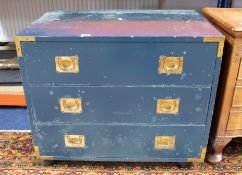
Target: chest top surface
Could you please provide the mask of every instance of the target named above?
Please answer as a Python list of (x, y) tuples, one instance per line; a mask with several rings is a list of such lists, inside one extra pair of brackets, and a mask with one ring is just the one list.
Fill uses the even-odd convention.
[(125, 10), (115, 10), (109, 11), (60, 11), (48, 12), (19, 34), (19, 36), (53, 37), (126, 37), (196, 37), (206, 37), (210, 36), (217, 37), (222, 37), (221, 33), (216, 30), (201, 14), (193, 10), (135, 10), (131, 11)]
[(242, 8), (204, 8), (203, 10), (204, 14), (208, 16), (211, 20), (221, 28), (226, 31), (233, 36), (237, 36), (242, 37)]

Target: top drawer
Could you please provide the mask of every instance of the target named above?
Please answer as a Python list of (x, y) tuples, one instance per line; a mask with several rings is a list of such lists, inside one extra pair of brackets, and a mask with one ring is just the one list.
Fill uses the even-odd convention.
[[(149, 42), (22, 42), (23, 58), (20, 59), (21, 68), (26, 67), (26, 76), (27, 83), (34, 85), (42, 84), (53, 85), (77, 84), (80, 85), (116, 85), (120, 86), (135, 85), (211, 85), (212, 81), (217, 51), (217, 43), (171, 43)], [(73, 56), (78, 59), (68, 59), (68, 56)]]

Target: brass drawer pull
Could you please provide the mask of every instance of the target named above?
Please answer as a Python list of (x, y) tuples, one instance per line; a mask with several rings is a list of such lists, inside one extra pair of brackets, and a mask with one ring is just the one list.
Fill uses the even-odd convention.
[(158, 99), (157, 102), (157, 113), (160, 114), (177, 114), (179, 110), (179, 99)]
[(179, 64), (177, 61), (176, 63), (172, 62), (174, 63), (170, 62), (172, 63), (169, 62), (164, 64), (164, 68), (168, 71), (172, 70), (176, 70), (178, 68)]
[(66, 113), (81, 113), (82, 111), (82, 103), (80, 98), (61, 98), (60, 101), (61, 112)]
[(78, 60), (78, 56), (56, 56), (55, 59), (56, 67), (56, 71), (59, 73), (78, 73), (79, 71)]
[(74, 147), (85, 148), (85, 136), (83, 135), (65, 135), (65, 146), (68, 147)]
[(154, 144), (154, 148), (159, 150), (162, 149), (173, 149), (175, 148), (175, 144), (176, 136), (155, 136)]
[(165, 57), (161, 56), (159, 62), (159, 73), (162, 74), (181, 74), (183, 69), (183, 57)]

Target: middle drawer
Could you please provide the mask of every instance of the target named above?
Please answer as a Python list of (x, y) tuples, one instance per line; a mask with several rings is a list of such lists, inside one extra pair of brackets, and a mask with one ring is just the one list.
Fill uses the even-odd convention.
[(209, 105), (210, 88), (187, 88), (175, 87), (171, 88), (161, 87), (31, 87), (29, 89), (32, 106), (35, 119), (38, 122), (55, 122), (53, 123), (69, 122), (76, 123), (80, 122), (103, 123), (134, 123), (157, 124), (205, 124), (207, 115), (208, 103)]

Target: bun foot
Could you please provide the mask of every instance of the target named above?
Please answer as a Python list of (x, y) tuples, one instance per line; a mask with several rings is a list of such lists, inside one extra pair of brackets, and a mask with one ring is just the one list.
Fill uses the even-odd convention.
[(189, 162), (180, 162), (179, 164), (178, 162), (178, 167), (184, 169), (189, 169), (190, 168), (192, 164)]
[(221, 161), (222, 161), (222, 154), (209, 154), (207, 160), (209, 161), (207, 162), (213, 163), (217, 163)]
[(216, 137), (212, 139), (212, 146), (214, 150), (214, 153), (213, 154), (209, 154), (207, 158), (208, 162), (213, 163), (217, 163), (221, 161), (222, 161), (222, 152), (225, 146), (230, 142), (232, 138), (220, 137)]
[(56, 160), (43, 160), (44, 167), (45, 166), (51, 166), (56, 163)]

